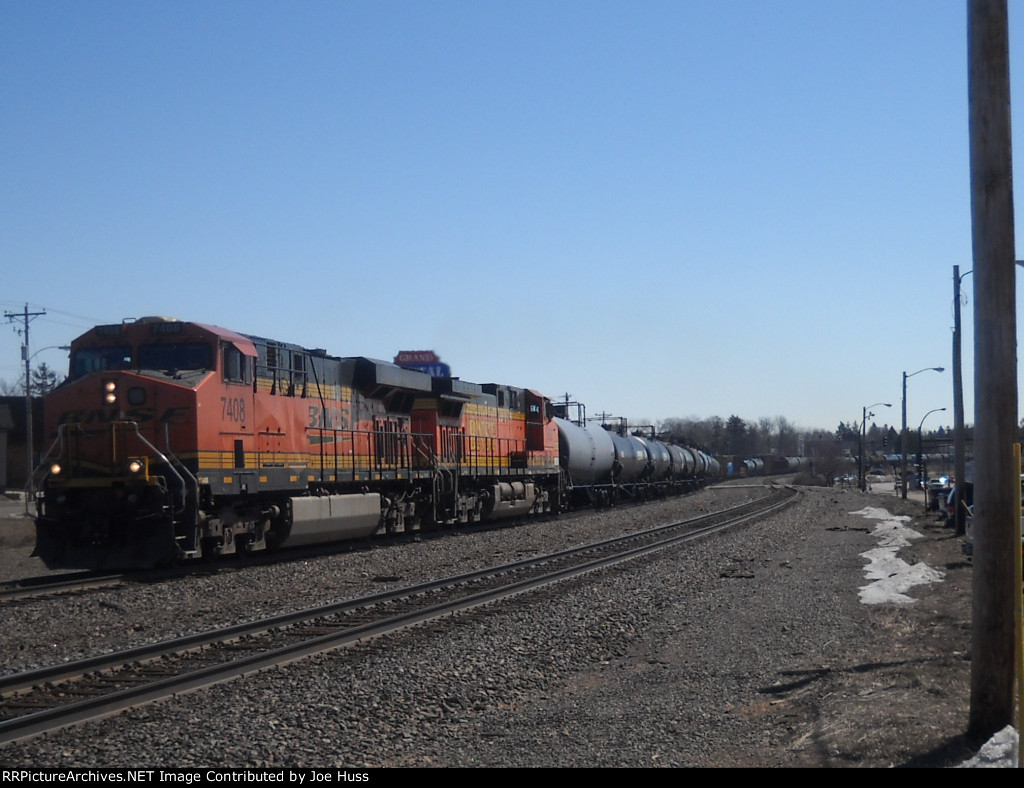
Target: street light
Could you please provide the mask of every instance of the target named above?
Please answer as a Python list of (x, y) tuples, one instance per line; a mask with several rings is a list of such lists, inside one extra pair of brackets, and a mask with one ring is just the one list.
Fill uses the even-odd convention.
[(866, 420), (869, 415), (873, 417), (873, 413), (869, 414), (867, 409), (882, 405), (886, 407), (891, 407), (891, 403), (885, 403), (879, 402), (868, 406), (864, 406), (862, 410), (862, 416), (861, 429), (859, 435), (859, 450), (858, 455), (859, 473), (858, 478), (859, 484), (859, 488), (862, 492), (866, 491), (866, 478), (863, 458), (864, 444), (866, 437)]
[(910, 374), (903, 372), (902, 387), (902, 421), (901, 444), (901, 496), (904, 501), (907, 497), (907, 464), (906, 457), (907, 449), (906, 445), (907, 425), (906, 407), (907, 385), (907, 379), (921, 373), (929, 370), (939, 372), (944, 372), (944, 367), (933, 367), (922, 369)]
[[(953, 366), (954, 420), (954, 499), (956, 503), (953, 518), (954, 534), (962, 537), (965, 533), (966, 507), (960, 503), (966, 500), (966, 441), (965, 434), (961, 350), (961, 286), (964, 279), (974, 273), (973, 269), (961, 274), (958, 265), (953, 265), (954, 297)], [(1024, 260), (1015, 260), (1016, 267), (1024, 267)]]
[(961, 284), (967, 276), (973, 274), (973, 269), (961, 275), (958, 266), (954, 265), (954, 311), (953, 356), (954, 456), (954, 495), (955, 507), (953, 517), (954, 532), (957, 537), (965, 534), (965, 510), (961, 503), (965, 498), (966, 448), (964, 414), (962, 366), (961, 335)]
[[(918, 454), (917, 463), (919, 476), (926, 478), (928, 477), (922, 462), (922, 431), (924, 420), (932, 413), (946, 410), (946, 407), (929, 410), (922, 419), (919, 425), (918, 432)], [(925, 494), (925, 515), (928, 511), (928, 490), (926, 484), (924, 488)]]

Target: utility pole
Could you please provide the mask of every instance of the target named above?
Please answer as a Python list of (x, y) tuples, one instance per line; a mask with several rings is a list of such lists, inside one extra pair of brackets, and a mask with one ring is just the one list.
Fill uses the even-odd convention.
[(970, 174), (974, 273), (975, 376), (975, 460), (973, 546), (971, 695), (968, 732), (973, 736), (987, 738), (1013, 721), (1015, 629), (1014, 598), (1016, 591), (1014, 553), (1022, 550), (1019, 535), (1020, 467), (1013, 454), (1017, 420), (1014, 215), (1013, 210), (1008, 25), (1007, 0), (968, 0), (968, 26)]
[(30, 312), (26, 303), (22, 314), (12, 313), (5, 313), (5, 317), (9, 322), (20, 317), (23, 321), (24, 343), (22, 347), (22, 355), (25, 366), (25, 394), (26, 416), (26, 495), (25, 500), (26, 512), (29, 512), (29, 503), (33, 496), (34, 451), (33, 428), (33, 412), (31, 394), (31, 376), (30, 363), (31, 359), (29, 337), (29, 326), (32, 318), (47, 314), (43, 312)]
[(958, 264), (953, 266), (954, 293), (953, 369), (954, 443), (954, 501), (955, 505), (953, 517), (954, 534), (962, 537), (966, 531), (966, 448), (964, 414), (962, 366), (961, 301), (961, 277)]

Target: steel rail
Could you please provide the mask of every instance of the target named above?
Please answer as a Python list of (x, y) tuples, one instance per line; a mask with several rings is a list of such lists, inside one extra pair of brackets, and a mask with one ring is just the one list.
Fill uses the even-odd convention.
[[(421, 599), (417, 606), (355, 625), (337, 624), (333, 630), (292, 643), (176, 675), (170, 676), (0, 722), (0, 744), (13, 742), (178, 694), (192, 691), (300, 659), (522, 593), (647, 554), (770, 514), (795, 500), (795, 490), (770, 497), (686, 521), (461, 575), (268, 619), (85, 660), (76, 663), (1, 677), (0, 690), (11, 694), (42, 683), (51, 683), (129, 662), (151, 661), (167, 654), (230, 641), (352, 611), (423, 596), (435, 590), (462, 588), (458, 597), (437, 602)], [(647, 542), (571, 565), (550, 569), (522, 579), (509, 579), (480, 590), (465, 588), (474, 582), (560, 561), (637, 541)], [(685, 533), (670, 533), (686, 526)]]
[(25, 598), (32, 598), (121, 584), (127, 577), (123, 574), (101, 574), (85, 576), (81, 573), (34, 577), (0, 582), (0, 606)]
[[(191, 563), (145, 570), (139, 569), (123, 571), (81, 570), (0, 581), (0, 607), (25, 600), (141, 582), (146, 583), (163, 580), (186, 579), (197, 574), (216, 574), (221, 572), (242, 571), (251, 566), (306, 560), (310, 558), (351, 552), (354, 546), (364, 543), (347, 541), (299, 547), (271, 552), (261, 552), (236, 556), (215, 564)], [(397, 534), (380, 534), (369, 538), (371, 542), (382, 537), (390, 542), (418, 540), (442, 536), (453, 531), (478, 532), (485, 529), (501, 529), (515, 526), (513, 521), (496, 523), (479, 523), (460, 525), (436, 531), (420, 531)], [(561, 513), (561, 518), (573, 518), (592, 513), (584, 509)], [(757, 486), (763, 489), (764, 485), (729, 485), (730, 490)], [(627, 501), (623, 507), (636, 505)]]
[(307, 621), (334, 616), (451, 586), (469, 583), (498, 574), (512, 572), (537, 565), (539, 561), (550, 562), (578, 555), (583, 551), (597, 551), (640, 539), (655, 537), (659, 534), (682, 527), (699, 528), (702, 523), (724, 516), (735, 516), (740, 512), (764, 505), (765, 497), (684, 521), (655, 527), (540, 556), (530, 557), (500, 565), (356, 598), (322, 605), (160, 642), (7, 675), (0, 676), (0, 696), (7, 696), (44, 684), (52, 684), (129, 664), (153, 661), (174, 653), (198, 649), (220, 642), (227, 642), (297, 625)]

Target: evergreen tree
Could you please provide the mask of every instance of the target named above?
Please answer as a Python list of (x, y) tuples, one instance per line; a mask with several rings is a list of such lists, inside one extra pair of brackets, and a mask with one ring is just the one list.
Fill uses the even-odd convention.
[(41, 362), (32, 373), (32, 393), (36, 396), (42, 396), (49, 393), (58, 385), (60, 381), (56, 372), (48, 367), (47, 363)]

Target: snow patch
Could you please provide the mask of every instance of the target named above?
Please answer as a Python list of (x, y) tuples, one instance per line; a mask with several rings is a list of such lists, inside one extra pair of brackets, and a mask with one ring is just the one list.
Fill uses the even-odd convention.
[(860, 555), (868, 561), (865, 571), (866, 578), (875, 581), (859, 589), (860, 600), (865, 604), (913, 604), (917, 601), (904, 592), (917, 585), (939, 582), (944, 579), (945, 574), (922, 563), (911, 565), (898, 557), (899, 550), (910, 545), (913, 540), (923, 538), (920, 534), (904, 525), (912, 518), (904, 516), (895, 516), (883, 508), (867, 507), (851, 513), (879, 521), (873, 531), (879, 546)]
[[(883, 508), (867, 507), (851, 514), (880, 521), (873, 532), (878, 540), (878, 547), (861, 554), (869, 562), (864, 571), (867, 578), (875, 581), (859, 589), (863, 604), (880, 604), (884, 603), (911, 604), (918, 601), (902, 593), (917, 585), (942, 581), (944, 574), (921, 563), (912, 566), (897, 557), (899, 549), (910, 545), (914, 539), (923, 538), (920, 534), (905, 526), (910, 517), (892, 515)], [(1017, 730), (1012, 726), (1008, 726), (989, 740), (975, 757), (960, 765), (960, 768), (1014, 768), (1018, 765), (1019, 739)]]
[(1016, 729), (1012, 726), (1007, 726), (989, 740), (975, 757), (962, 764), (960, 768), (1015, 768), (1018, 764), (1018, 756), (1019, 738)]

